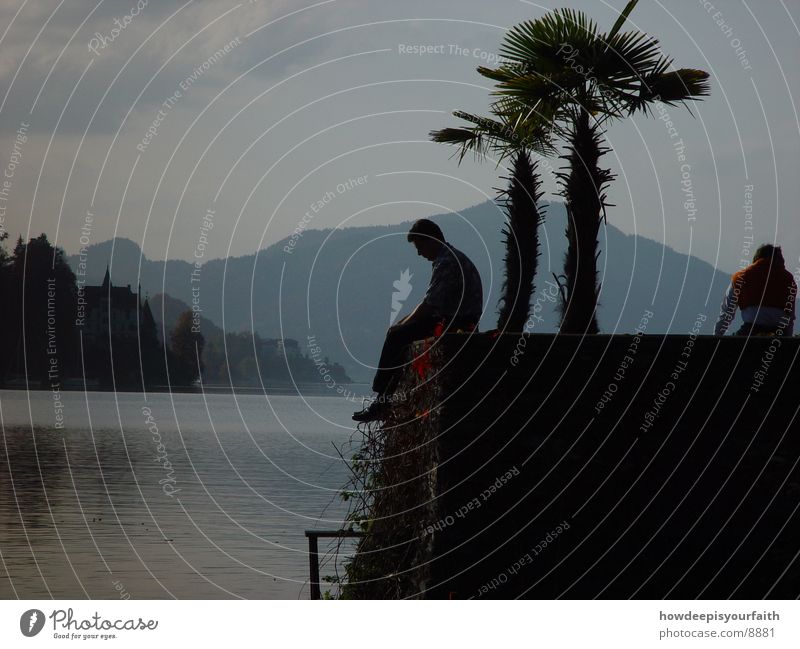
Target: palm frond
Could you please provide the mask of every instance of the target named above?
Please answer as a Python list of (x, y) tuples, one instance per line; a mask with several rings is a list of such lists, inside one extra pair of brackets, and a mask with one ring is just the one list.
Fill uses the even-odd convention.
[(602, 39), (606, 46), (593, 63), (596, 76), (602, 79), (607, 79), (611, 83), (618, 83), (627, 80), (637, 80), (652, 72), (658, 66), (664, 64), (658, 40), (646, 34), (635, 32), (623, 32)]
[(531, 72), (529, 66), (525, 66), (521, 64), (504, 64), (496, 68), (489, 68), (482, 66), (477, 67), (477, 72), (483, 76), (497, 82), (503, 82), (514, 79), (521, 74), (526, 74)]
[(673, 105), (691, 100), (698, 100), (710, 94), (709, 74), (705, 71), (693, 69), (680, 69), (675, 71), (658, 73), (650, 76), (643, 81), (639, 94), (635, 101), (631, 103), (630, 112), (632, 113), (638, 110), (647, 111), (652, 103), (659, 101), (664, 104)]
[(477, 156), (484, 157), (489, 153), (486, 140), (483, 138), (482, 134), (473, 129), (448, 127), (438, 130), (431, 131), (429, 135), (433, 142), (446, 144), (460, 147), (459, 158), (459, 163), (469, 151), (475, 152)]
[(505, 37), (500, 49), (500, 55), (511, 61), (522, 64), (543, 73), (555, 72), (563, 68), (565, 53), (586, 51), (597, 43), (597, 26), (586, 14), (569, 9), (557, 9), (536, 20), (523, 22), (511, 28)]
[(609, 38), (615, 36), (620, 30), (632, 11), (638, 3), (638, 0), (630, 0), (619, 16), (608, 35)]
[(544, 154), (550, 154), (555, 150), (551, 142), (551, 135), (545, 123), (529, 120), (516, 124), (509, 121), (474, 115), (463, 111), (454, 111), (454, 116), (473, 125), (469, 127), (447, 128), (430, 132), (431, 141), (452, 145), (459, 147), (459, 164), (466, 154), (472, 152), (477, 157), (486, 157), (491, 154), (495, 155), (499, 161), (519, 150), (529, 150)]
[(509, 124), (515, 129), (523, 129), (529, 126), (537, 127), (546, 125), (551, 128), (562, 108), (559, 102), (546, 97), (520, 98), (503, 95), (498, 95), (496, 100), (491, 105), (492, 114), (505, 123)]
[[(668, 69), (671, 61), (662, 57), (658, 40), (640, 32), (619, 32), (618, 27), (607, 35), (598, 35), (596, 25), (582, 13), (569, 10), (557, 10), (538, 20), (521, 23), (510, 30), (504, 41), (502, 53), (510, 62), (495, 68), (479, 67), (478, 73), (496, 82), (493, 96), (510, 97), (532, 107), (541, 104), (570, 104), (582, 106), (586, 111), (606, 118), (619, 118), (629, 113), (628, 107), (639, 100), (642, 81)], [(631, 13), (633, 4), (624, 10)]]
[(571, 94), (577, 84), (584, 86), (584, 80), (569, 69), (560, 73), (544, 76), (537, 73), (519, 75), (497, 84), (492, 94), (496, 96), (513, 97), (521, 99), (530, 104), (542, 101), (552, 101), (562, 94)]

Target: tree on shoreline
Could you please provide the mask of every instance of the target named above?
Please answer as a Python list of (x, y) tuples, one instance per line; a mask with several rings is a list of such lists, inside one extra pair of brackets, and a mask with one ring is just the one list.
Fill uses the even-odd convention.
[(180, 315), (170, 338), (171, 351), (176, 361), (177, 367), (170, 368), (178, 382), (192, 383), (201, 377), (203, 372), (203, 363), (202, 358), (205, 341), (203, 334), (195, 330), (192, 311), (188, 309)]
[(57, 385), (74, 371), (75, 363), (75, 341), (76, 281), (63, 250), (52, 245), (44, 233), (26, 243), (19, 236), (12, 255), (8, 257), (4, 269), (6, 313), (4, 320), (4, 333), (15, 352), (5, 369), (25, 374), (29, 381), (48, 386)]

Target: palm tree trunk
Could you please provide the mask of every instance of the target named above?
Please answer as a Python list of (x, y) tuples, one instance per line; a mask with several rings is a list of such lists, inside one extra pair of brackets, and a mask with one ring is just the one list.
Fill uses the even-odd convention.
[(568, 154), (562, 157), (568, 161), (567, 172), (559, 174), (566, 205), (568, 223), (566, 232), (568, 243), (563, 275), (560, 331), (564, 333), (593, 334), (599, 331), (596, 314), (600, 287), (597, 279), (598, 237), (599, 229), (605, 214), (606, 185), (614, 178), (608, 169), (598, 167), (600, 159), (609, 149), (601, 147), (602, 139), (597, 125), (586, 111), (581, 108), (569, 135)]
[(521, 332), (525, 329), (529, 314), (539, 253), (538, 226), (543, 218), (537, 204), (541, 196), (541, 179), (537, 171), (537, 163), (532, 163), (529, 155), (524, 149), (515, 153), (508, 188), (503, 192), (502, 201), (508, 218), (502, 232), (505, 236), (505, 277), (499, 307), (498, 329), (502, 331)]

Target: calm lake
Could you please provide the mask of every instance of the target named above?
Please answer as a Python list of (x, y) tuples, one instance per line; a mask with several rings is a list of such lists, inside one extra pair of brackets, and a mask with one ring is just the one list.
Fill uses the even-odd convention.
[[(346, 510), (338, 494), (349, 473), (333, 446), (344, 447), (355, 433), (350, 416), (361, 403), (326, 394), (323, 387), (315, 395), (205, 394), (62, 392), (63, 428), (55, 428), (56, 416), (51, 392), (0, 391), (0, 422), (3, 439), (0, 448), (0, 598), (172, 598), (308, 598), (308, 562), (306, 529), (337, 529)], [(321, 574), (333, 574), (330, 564)]]

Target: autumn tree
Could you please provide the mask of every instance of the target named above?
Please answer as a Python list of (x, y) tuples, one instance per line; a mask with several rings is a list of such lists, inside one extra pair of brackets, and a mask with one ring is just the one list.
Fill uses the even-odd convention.
[(176, 362), (177, 367), (171, 370), (172, 380), (177, 383), (192, 383), (201, 377), (203, 370), (202, 356), (205, 340), (197, 325), (195, 325), (192, 312), (188, 309), (180, 315), (170, 338), (171, 350)]

